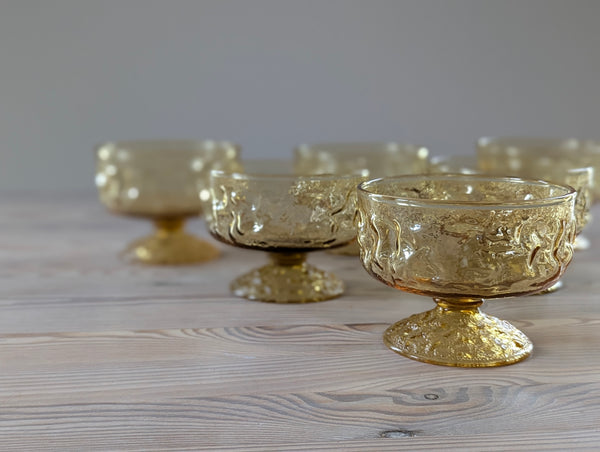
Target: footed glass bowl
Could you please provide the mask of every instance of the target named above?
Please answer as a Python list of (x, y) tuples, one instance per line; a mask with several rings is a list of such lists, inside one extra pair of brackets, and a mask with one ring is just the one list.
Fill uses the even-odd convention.
[(560, 278), (572, 258), (575, 233), (574, 205), (576, 193), (572, 188), (540, 181), (467, 175), (427, 175), (377, 179), (359, 185), (359, 207), (358, 238), (363, 266), (375, 278), (388, 285), (409, 292), (433, 297), (437, 307), (429, 311), (411, 316), (389, 327), (384, 334), (384, 342), (391, 349), (409, 358), (440, 365), (471, 367), (499, 366), (517, 362), (529, 356), (533, 347), (526, 335), (509, 323), (481, 312), (483, 300), (533, 294), (550, 286)]
[(306, 263), (306, 252), (331, 248), (347, 244), (355, 238), (356, 232), (353, 222), (356, 215), (356, 187), (364, 178), (360, 176), (341, 176), (329, 175), (307, 176), (238, 173), (232, 174), (214, 171), (211, 177), (211, 189), (213, 202), (209, 225), (210, 233), (219, 240), (234, 246), (268, 252), (271, 260), (269, 264), (253, 270), (235, 279), (230, 286), (233, 293), (238, 296), (260, 301), (282, 303), (298, 303), (322, 301), (342, 295), (344, 289), (342, 281), (334, 275)]
[(136, 141), (108, 143), (96, 148), (96, 184), (101, 202), (113, 213), (152, 220), (156, 229), (154, 234), (137, 240), (129, 245), (122, 254), (124, 258), (133, 262), (156, 265), (190, 264), (210, 260), (218, 256), (218, 249), (211, 244), (185, 232), (183, 227), (186, 219), (201, 214), (204, 206), (210, 205), (210, 193), (208, 187), (208, 180), (211, 169), (230, 171), (239, 169), (238, 155), (240, 147), (228, 142), (202, 141)]

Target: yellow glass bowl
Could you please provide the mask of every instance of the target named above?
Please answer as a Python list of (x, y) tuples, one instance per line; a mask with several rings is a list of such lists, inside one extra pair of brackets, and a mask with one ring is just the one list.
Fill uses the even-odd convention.
[(327, 249), (349, 243), (356, 237), (356, 230), (353, 223), (356, 214), (356, 187), (365, 177), (359, 176), (315, 175), (311, 176), (236, 173), (232, 174), (214, 171), (211, 176), (212, 212), (209, 223), (209, 230), (215, 238), (230, 245), (269, 252), (271, 263), (236, 278), (231, 285), (232, 293), (253, 300), (282, 303), (300, 303), (326, 300), (340, 295), (343, 291), (343, 282), (336, 277), (306, 263), (306, 252)]
[(210, 204), (210, 193), (208, 187), (208, 180), (211, 169), (230, 171), (239, 169), (239, 147), (229, 142), (221, 141), (177, 141), (156, 140), (152, 141), (127, 141), (102, 144), (96, 150), (96, 173), (95, 180), (101, 202), (112, 212), (116, 214), (151, 219), (156, 227), (155, 233), (131, 243), (121, 255), (134, 262), (157, 265), (186, 264), (206, 261), (217, 257), (218, 249), (211, 244), (185, 232), (183, 226), (186, 219), (201, 214), (204, 207)]
[(574, 215), (575, 191), (570, 187), (539, 181), (471, 175), (419, 175), (377, 179), (360, 184), (358, 191), (358, 239), (363, 265), (369, 274), (387, 285), (409, 292), (433, 297), (438, 306), (432, 310), (414, 315), (395, 324), (386, 330), (383, 340), (389, 348), (407, 357), (435, 364), (469, 367), (499, 366), (520, 361), (531, 354), (532, 345), (526, 335), (507, 322), (482, 313), (479, 308), (483, 300), (533, 294), (550, 286), (560, 278), (572, 258), (576, 224)]

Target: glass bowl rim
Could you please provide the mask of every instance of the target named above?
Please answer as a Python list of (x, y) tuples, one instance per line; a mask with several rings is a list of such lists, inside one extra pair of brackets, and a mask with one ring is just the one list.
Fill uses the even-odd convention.
[(248, 173), (237, 171), (227, 171), (212, 169), (210, 175), (210, 179), (223, 178), (238, 180), (259, 181), (263, 180), (280, 181), (331, 181), (342, 180), (363, 179), (369, 175), (368, 170), (364, 169), (358, 170), (361, 173), (353, 174), (339, 174), (341, 175), (327, 173), (323, 174), (307, 175), (297, 175), (292, 173), (288, 174), (286, 173), (274, 174), (254, 172)]
[[(460, 174), (441, 174), (405, 175), (373, 179), (360, 183), (357, 189), (359, 193), (371, 199), (396, 205), (420, 207), (452, 208), (471, 209), (484, 209), (488, 210), (512, 208), (513, 209), (542, 207), (562, 203), (565, 199), (574, 198), (577, 194), (576, 190), (568, 185), (558, 184), (540, 180), (511, 177), (499, 177), (474, 174)], [(375, 193), (367, 187), (381, 182), (408, 181), (416, 181), (439, 180), (452, 180), (502, 182), (509, 182), (517, 184), (524, 184), (553, 187), (563, 189), (564, 193), (539, 199), (525, 200), (510, 202), (453, 201), (425, 199), (419, 199)]]
[(362, 147), (371, 147), (372, 149), (364, 153), (377, 152), (391, 152), (397, 150), (414, 150), (416, 154), (422, 153), (424, 158), (429, 157), (430, 152), (429, 147), (413, 143), (396, 141), (323, 141), (325, 142), (303, 143), (294, 148), (294, 154), (305, 151), (324, 152), (334, 154), (344, 154), (359, 150)]

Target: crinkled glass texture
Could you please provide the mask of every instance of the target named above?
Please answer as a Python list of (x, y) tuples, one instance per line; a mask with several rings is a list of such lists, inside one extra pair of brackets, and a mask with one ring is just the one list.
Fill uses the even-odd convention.
[(308, 176), (226, 173), (215, 171), (211, 177), (212, 212), (209, 228), (213, 236), (225, 242), (239, 246), (264, 250), (289, 251), (305, 251), (333, 247), (350, 242), (357, 234), (353, 223), (356, 215), (356, 187), (365, 178), (361, 176), (342, 176), (326, 175)]
[(359, 187), (359, 201), (358, 237), (363, 265), (371, 275), (389, 285), (406, 291), (434, 297), (469, 299), (494, 298), (533, 293), (544, 289), (558, 280), (572, 258), (575, 229), (574, 207), (575, 193), (571, 188), (539, 181), (466, 175), (432, 175), (387, 178), (366, 182)]
[(111, 210), (123, 214), (158, 218), (162, 217), (171, 218), (198, 215), (210, 201), (210, 193), (208, 187), (210, 171), (216, 169), (227, 171), (239, 170), (239, 147), (229, 142), (221, 141), (173, 141), (156, 140), (152, 141), (134, 141), (107, 143), (96, 149), (96, 183), (101, 201)]

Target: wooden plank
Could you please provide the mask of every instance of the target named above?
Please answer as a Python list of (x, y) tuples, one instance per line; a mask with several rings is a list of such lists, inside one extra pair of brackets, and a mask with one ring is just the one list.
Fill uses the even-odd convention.
[[(375, 323), (392, 321), (430, 308), (434, 305), (428, 298), (399, 292), (375, 281), (366, 274), (357, 261), (342, 258), (342, 264), (337, 264), (334, 256), (315, 255), (312, 260), (322, 267), (335, 270), (347, 280), (347, 292), (343, 297), (323, 303), (290, 306), (258, 303), (232, 297), (228, 292), (229, 279), (258, 263), (251, 257), (259, 253), (241, 250), (239, 255), (228, 255), (208, 266), (159, 269), (127, 266), (121, 262), (119, 267), (103, 264), (110, 270), (82, 272), (70, 261), (74, 270), (59, 274), (53, 273), (43, 276), (7, 265), (12, 274), (0, 280), (0, 304), (3, 314), (0, 318), (0, 332), (98, 331), (128, 329), (190, 328), (231, 325), (238, 326), (257, 324)], [(575, 313), (583, 313), (590, 318), (600, 317), (600, 281), (593, 272), (596, 267), (587, 261), (574, 262), (569, 274), (565, 278), (566, 290), (549, 295), (490, 301), (484, 306), (485, 311), (509, 320), (525, 322), (529, 319), (570, 317)], [(57, 268), (54, 264), (48, 264), (47, 268)]]
[(600, 421), (600, 409), (594, 401), (600, 394), (600, 384), (533, 385), (525, 386), (510, 384), (499, 386), (485, 384), (439, 388), (434, 392), (403, 390), (366, 390), (341, 393), (333, 392), (272, 394), (199, 397), (182, 397), (171, 399), (155, 398), (138, 401), (131, 400), (89, 403), (74, 402), (67, 404), (3, 405), (0, 438), (9, 438), (19, 432), (32, 442), (37, 437), (53, 436), (64, 440), (103, 434), (129, 441), (151, 435), (166, 437), (178, 442), (193, 439), (204, 446), (268, 445), (361, 440), (406, 436), (444, 440), (447, 436), (506, 435), (508, 430), (513, 437), (531, 432), (545, 432), (547, 436), (570, 432), (574, 426), (568, 421), (583, 411), (589, 414), (578, 419), (577, 430), (595, 432)]
[(290, 443), (283, 441), (286, 433), (282, 433), (282, 442), (277, 444), (249, 444), (217, 446), (206, 446), (203, 438), (191, 433), (187, 434), (179, 429), (177, 425), (172, 425), (170, 431), (149, 431), (142, 434), (122, 430), (106, 432), (89, 429), (82, 435), (44, 433), (31, 437), (0, 439), (0, 445), (4, 451), (42, 450), (79, 451), (222, 451), (253, 452), (289, 451), (294, 452), (339, 450), (352, 452), (375, 451), (383, 452), (433, 450), (481, 451), (514, 450), (536, 451), (545, 450), (567, 451), (583, 450), (590, 451), (597, 450), (598, 442), (597, 434), (592, 431), (574, 430), (569, 433), (559, 432), (553, 434), (524, 432), (514, 437), (507, 435), (453, 435), (441, 437), (426, 438), (411, 436), (412, 432), (395, 431), (399, 437), (342, 441)]
[(545, 384), (600, 383), (600, 358), (597, 353), (598, 342), (586, 343), (582, 336), (592, 335), (597, 328), (596, 324), (574, 323), (571, 331), (559, 327), (553, 343), (538, 343), (533, 357), (518, 365), (492, 369), (464, 369), (433, 366), (406, 359), (386, 349), (380, 340), (385, 324), (314, 326), (262, 327), (110, 332), (104, 333), (62, 333), (51, 335), (5, 335), (0, 342), (0, 360), (3, 370), (0, 380), (0, 397), (27, 396), (37, 397), (76, 394), (81, 397), (97, 388), (134, 394), (139, 390), (143, 397), (155, 390), (168, 394), (185, 388), (197, 396), (239, 394), (258, 394), (264, 392), (339, 390), (348, 391), (361, 388), (378, 388), (392, 386), (397, 389), (424, 385), (423, 373), (427, 374), (426, 387), (442, 387), (459, 380), (465, 384), (479, 384), (484, 381), (494, 384), (510, 383), (520, 385)]

